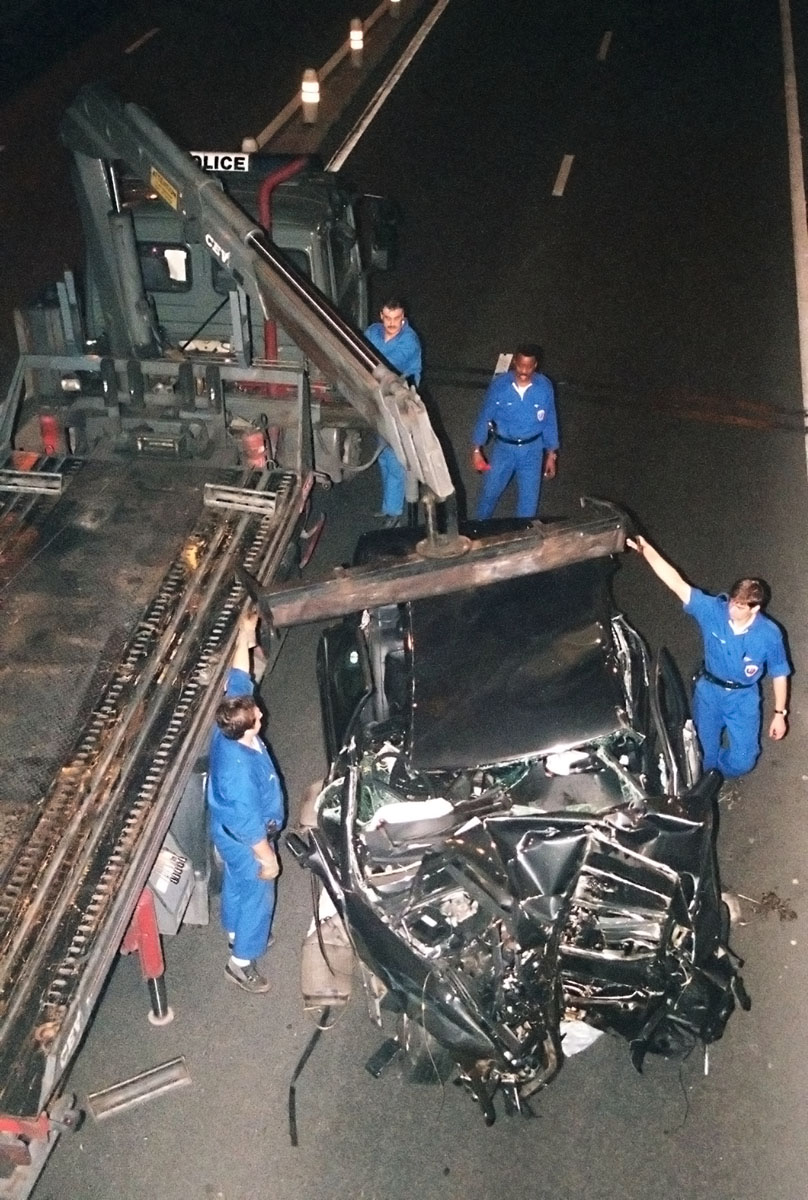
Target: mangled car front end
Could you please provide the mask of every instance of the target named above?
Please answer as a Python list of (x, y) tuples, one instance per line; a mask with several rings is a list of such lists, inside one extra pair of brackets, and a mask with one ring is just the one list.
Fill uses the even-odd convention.
[[(607, 602), (608, 564), (588, 563), (542, 582), (509, 581), (507, 598), (487, 588), (486, 604), (539, 605), (533, 633), (524, 628), (511, 673), (500, 676), (498, 710), (492, 694), (459, 697), (453, 709), (436, 701), (451, 648), (441, 647), (442, 669), (434, 672), (435, 629), (462, 629), (465, 648), (474, 623), (455, 608), (464, 598), (403, 607), (403, 612), (368, 614), (352, 627), (339, 670), (354, 667), (360, 680), (346, 741), (334, 757), (329, 781), (316, 799), (307, 843), (297, 849), (320, 878), (336, 916), (356, 953), (374, 982), (373, 995), (385, 993), (400, 1013), (397, 1047), (420, 1056), (443, 1078), (453, 1066), (491, 1122), (497, 1091), (513, 1112), (556, 1075), (567, 1055), (607, 1030), (625, 1037), (638, 1070), (647, 1052), (675, 1054), (719, 1038), (737, 1001), (747, 1002), (727, 940), (728, 931), (715, 860), (713, 817), (719, 775), (699, 776), (695, 744), (677, 686), (664, 662), (653, 667), (640, 637)], [(526, 703), (515, 676), (530, 656), (550, 692), (563, 693), (567, 714), (559, 725), (557, 704), (532, 713), (533, 752), (527, 754), (506, 714), (509, 694)], [(491, 750), (492, 727), (520, 756), (460, 766), (468, 747), (466, 721), (476, 711), (480, 740)], [(337, 676), (338, 655), (321, 654), (321, 684)], [(420, 672), (415, 659), (429, 649), (430, 667)]]

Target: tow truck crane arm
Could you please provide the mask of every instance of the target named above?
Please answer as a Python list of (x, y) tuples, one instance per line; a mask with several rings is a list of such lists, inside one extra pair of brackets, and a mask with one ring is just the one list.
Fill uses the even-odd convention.
[[(120, 216), (120, 206), (109, 164), (119, 161), (185, 219), (188, 239), (204, 243), (210, 254), (240, 282), (253, 277), (265, 308), (265, 317), (277, 320), (310, 359), (390, 445), (405, 468), (440, 502), (455, 495), (446, 461), (420, 396), (402, 377), (392, 372), (372, 345), (343, 319), (325, 297), (290, 266), (261, 228), (251, 221), (225, 193), (220, 181), (199, 169), (189, 154), (178, 148), (141, 107), (125, 102), (103, 85), (88, 85), (79, 94), (64, 116), (60, 130), (63, 142), (73, 152), (85, 192), (97, 206), (94, 216), (96, 226), (103, 229), (109, 209)], [(123, 319), (140, 328), (135, 340), (147, 353), (154, 340), (148, 311), (133, 303)]]

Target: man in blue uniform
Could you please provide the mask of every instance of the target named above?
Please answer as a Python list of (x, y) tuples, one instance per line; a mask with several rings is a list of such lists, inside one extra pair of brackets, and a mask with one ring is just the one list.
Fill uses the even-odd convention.
[[(559, 440), (553, 387), (549, 379), (538, 371), (541, 352), (537, 346), (523, 345), (516, 350), (509, 370), (495, 375), (487, 390), (480, 413), (472, 433), (472, 467), (485, 475), (475, 514), (477, 519), (487, 519), (493, 515), (497, 503), (514, 474), (517, 482), (516, 517), (534, 517), (538, 510), (542, 477), (552, 478), (556, 475)], [(491, 431), (495, 440), (489, 464), (482, 450)]]
[[(366, 339), (380, 352), (391, 367), (399, 374), (419, 385), (422, 371), (422, 350), (419, 338), (407, 321), (404, 303), (396, 297), (392, 296), (384, 301), (380, 311), (380, 320), (370, 325), (365, 332)], [(382, 503), (381, 514), (389, 526), (399, 524), (405, 507), (406, 470), (387, 443), (383, 443), (378, 460), (382, 482)]]
[(728, 595), (713, 596), (691, 586), (667, 560), (642, 536), (626, 543), (644, 558), (659, 578), (681, 599), (686, 613), (696, 618), (704, 640), (704, 663), (696, 679), (693, 703), (694, 720), (701, 744), (704, 769), (717, 768), (727, 778), (741, 776), (752, 769), (760, 755), (761, 711), (761, 679), (768, 672), (772, 679), (774, 708), (768, 736), (780, 741), (787, 733), (788, 678), (791, 672), (782, 632), (761, 610), (769, 590), (760, 579), (746, 578), (736, 581)]
[(259, 734), (263, 714), (254, 701), (254, 687), (250, 674), (250, 652), (256, 641), (257, 613), (247, 612), (240, 621), (234, 657), (227, 681), (225, 699), (218, 705), (210, 749), (207, 797), (210, 814), (212, 839), (225, 864), (220, 915), (233, 951), (225, 969), (226, 977), (251, 994), (269, 991), (269, 982), (258, 970), (256, 961), (267, 949), (275, 904), (275, 880), (279, 870), (273, 841), (284, 821), (284, 800), (275, 764)]

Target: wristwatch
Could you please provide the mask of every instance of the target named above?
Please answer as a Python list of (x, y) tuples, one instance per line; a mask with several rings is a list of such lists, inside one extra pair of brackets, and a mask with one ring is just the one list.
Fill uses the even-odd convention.
[(788, 715), (788, 709), (775, 709), (774, 711), (775, 715), (783, 715), (784, 717)]

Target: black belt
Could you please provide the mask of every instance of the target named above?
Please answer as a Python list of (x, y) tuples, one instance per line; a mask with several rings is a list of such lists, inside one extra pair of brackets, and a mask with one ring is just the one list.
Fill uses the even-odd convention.
[(521, 446), (532, 443), (542, 437), (542, 433), (540, 432), (530, 437), (523, 439), (512, 439), (504, 436), (498, 433), (494, 433), (495, 440), (508, 444)]
[(731, 690), (744, 690), (757, 685), (757, 680), (750, 684), (745, 684), (734, 681), (725, 680), (712, 674), (703, 667), (697, 671), (695, 679), (703, 678), (714, 685)]
[[(266, 824), (266, 834), (267, 840), (271, 842), (278, 835), (279, 829), (277, 821), (271, 820)], [(221, 827), (226, 836), (243, 845), (248, 845), (245, 840), (237, 835), (222, 823)]]

